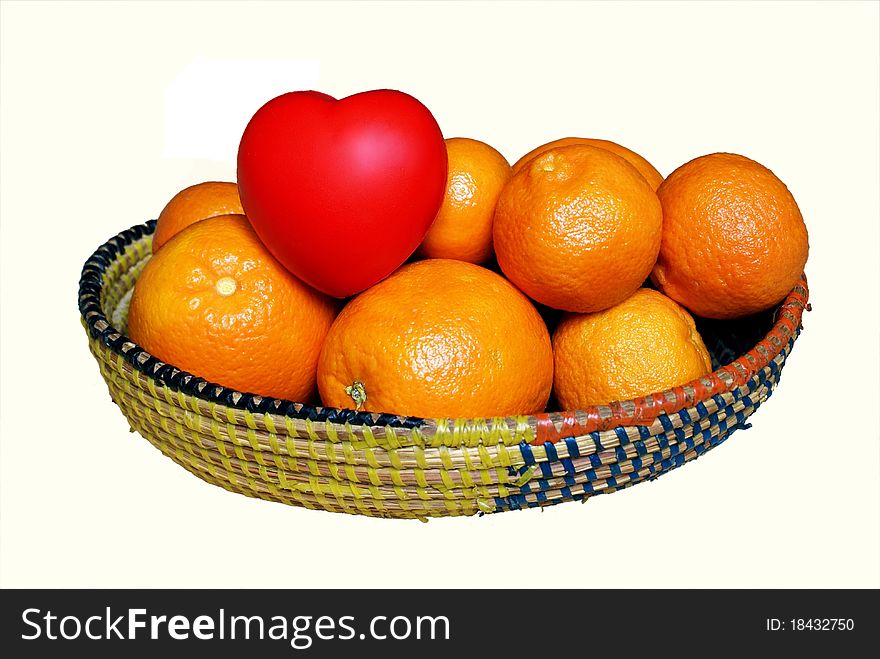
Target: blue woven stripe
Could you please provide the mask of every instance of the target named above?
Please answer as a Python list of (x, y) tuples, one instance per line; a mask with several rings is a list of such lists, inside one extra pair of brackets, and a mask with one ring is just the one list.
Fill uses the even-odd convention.
[(557, 451), (554, 443), (550, 442), (544, 442), (543, 446), (546, 452), (548, 461), (551, 462), (556, 462), (559, 460)]
[(522, 441), (519, 445), (520, 450), (524, 460), (526, 466), (534, 465), (536, 462), (530, 445)]
[(577, 442), (575, 438), (566, 438), (565, 441), (568, 451), (570, 458), (576, 458), (580, 457), (580, 453), (579, 448)]

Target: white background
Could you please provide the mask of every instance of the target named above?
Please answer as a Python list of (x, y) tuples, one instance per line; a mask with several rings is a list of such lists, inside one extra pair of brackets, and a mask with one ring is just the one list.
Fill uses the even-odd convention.
[[(878, 5), (874, 3), (623, 4), (551, 3), (424, 4), (190, 3), (2, 3), (0, 274), (0, 395), (0, 582), (1, 586), (422, 587), (484, 586), (615, 587), (880, 587), (880, 454), (878, 450), (878, 112)], [(328, 514), (248, 499), (205, 484), (169, 461), (136, 434), (110, 400), (79, 323), (75, 297), (81, 265), (95, 248), (118, 231), (155, 216), (180, 188), (207, 179), (235, 180), (234, 153), (245, 120), (266, 100), (299, 84), (339, 96), (386, 86), (416, 95), (433, 111), (446, 136), (472, 136), (494, 145), (512, 161), (536, 145), (568, 134), (612, 139), (645, 155), (664, 175), (696, 156), (721, 150), (743, 153), (770, 167), (792, 189), (809, 226), (811, 250), (807, 268), (813, 305), (776, 394), (729, 443), (659, 481), (578, 505), (424, 524)]]

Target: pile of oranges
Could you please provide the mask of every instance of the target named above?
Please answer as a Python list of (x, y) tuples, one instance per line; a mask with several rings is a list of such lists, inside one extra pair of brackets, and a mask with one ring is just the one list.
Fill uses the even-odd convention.
[(132, 340), (162, 360), (209, 380), (241, 391), (328, 406), (425, 417), (491, 417), (544, 412), (553, 393), (560, 409), (572, 410), (661, 391), (709, 374), (712, 362), (691, 314), (716, 319), (735, 319), (774, 307), (795, 286), (808, 257), (807, 231), (797, 204), (788, 189), (769, 169), (743, 156), (720, 153), (699, 157), (679, 167), (666, 180), (645, 158), (606, 139), (566, 138), (537, 147), (511, 166), (497, 150), (472, 138), (447, 139), (448, 173), (446, 196), (435, 221), (412, 258), (387, 278), (349, 300), (335, 300), (301, 282), (276, 261), (248, 224), (234, 183), (204, 182), (180, 191), (160, 213), (153, 241), (153, 255), (137, 281), (130, 305), (127, 330)]

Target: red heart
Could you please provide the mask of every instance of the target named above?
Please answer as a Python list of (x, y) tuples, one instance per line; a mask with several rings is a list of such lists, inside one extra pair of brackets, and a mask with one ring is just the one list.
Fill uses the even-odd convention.
[(368, 288), (398, 268), (420, 244), (440, 207), (446, 187), (447, 156), (442, 134), (431, 112), (415, 98), (395, 90), (378, 90), (361, 93), (339, 100), (315, 91), (287, 93), (268, 102), (255, 113), (244, 131), (238, 154), (238, 185), (244, 211), (264, 244), (287, 269), (314, 287), (336, 297), (345, 297)]

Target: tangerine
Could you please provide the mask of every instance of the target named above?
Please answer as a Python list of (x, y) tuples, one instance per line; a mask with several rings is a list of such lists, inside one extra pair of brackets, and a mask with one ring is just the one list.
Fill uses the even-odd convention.
[(589, 314), (566, 314), (555, 331), (553, 341), (555, 370), (554, 389), (560, 406), (566, 410), (577, 410), (594, 405), (629, 399), (665, 390), (704, 376), (711, 371), (711, 358), (692, 318), (683, 307), (657, 291), (642, 288), (620, 304), (600, 312)]
[(205, 379), (236, 390), (297, 401), (306, 401), (315, 389), (317, 358), (336, 311), (333, 301), (304, 284), (282, 267), (261, 243), (245, 217), (228, 214), (200, 221), (181, 231), (150, 259), (137, 279), (128, 312), (128, 333), (131, 339), (159, 359)]
[(797, 203), (785, 184), (763, 165), (737, 154), (718, 153), (696, 158), (676, 169), (657, 190), (664, 216), (660, 251), (651, 279), (662, 291), (698, 315), (716, 319), (730, 319), (756, 313), (778, 304), (795, 286), (803, 271), (809, 252), (807, 229)]
[(189, 225), (206, 218), (230, 214), (244, 214), (236, 183), (211, 181), (196, 184), (181, 190), (168, 202), (159, 215), (153, 237), (152, 250), (154, 254), (173, 236)]
[(523, 156), (513, 165), (512, 169), (515, 174), (534, 158), (551, 149), (559, 147), (577, 144), (584, 144), (604, 149), (622, 157), (637, 169), (655, 191), (663, 181), (663, 177), (650, 162), (637, 153), (612, 141), (593, 138), (567, 137), (549, 142), (534, 149)]
[(494, 224), (494, 244), (498, 262), (505, 275), (524, 292), (538, 302), (557, 309), (578, 312), (594, 312), (613, 306), (630, 296), (647, 278), (655, 262), (660, 245), (662, 217), (660, 201), (643, 176), (624, 159), (607, 150), (587, 145), (571, 145), (552, 149), (536, 157), (513, 176), (503, 190), (496, 209)]
[(504, 156), (490, 146), (477, 140), (466, 138), (451, 138), (446, 140), (448, 160), (448, 172), (446, 193), (439, 212), (419, 248), (419, 254), (429, 258), (450, 258), (478, 264), (488, 261), (492, 255), (492, 229), (495, 206), (505, 184), (511, 175), (511, 168)]
[(531, 302), (504, 278), (477, 265), (455, 260), (431, 259), (408, 264), (354, 299), (344, 308), (330, 329), (318, 363), (318, 385), (322, 401), (328, 406), (424, 417), (493, 417), (536, 413), (543, 410), (549, 398), (553, 375), (552, 352), (547, 328)]

